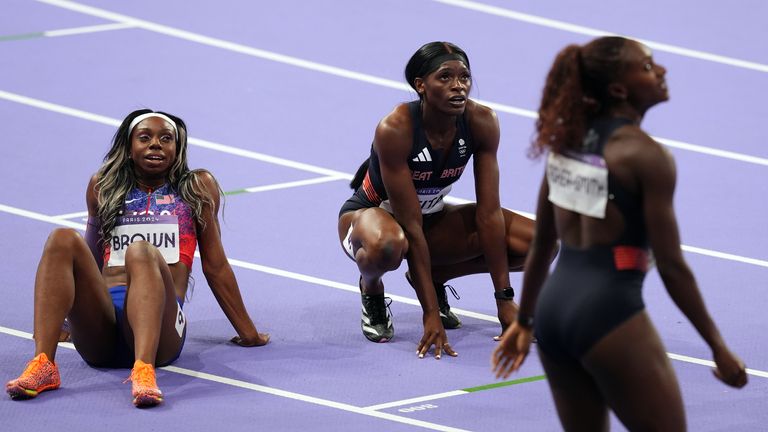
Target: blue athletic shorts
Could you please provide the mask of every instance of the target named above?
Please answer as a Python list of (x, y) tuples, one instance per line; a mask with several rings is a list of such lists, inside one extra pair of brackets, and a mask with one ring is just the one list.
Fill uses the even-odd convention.
[[(125, 368), (132, 368), (135, 358), (133, 347), (129, 345), (125, 338), (122, 330), (124, 322), (127, 318), (124, 309), (126, 293), (127, 289), (125, 285), (118, 285), (108, 289), (113, 303), (116, 319), (116, 343), (114, 356), (108, 367)], [(161, 364), (157, 364), (157, 367), (165, 366), (175, 361), (181, 353), (185, 342), (186, 332), (184, 332), (182, 341), (177, 354), (170, 360)], [(180, 309), (182, 303), (177, 299)]]

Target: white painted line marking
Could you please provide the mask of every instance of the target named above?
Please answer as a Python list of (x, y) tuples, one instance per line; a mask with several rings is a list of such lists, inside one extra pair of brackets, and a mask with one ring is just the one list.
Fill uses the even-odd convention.
[(291, 188), (317, 184), (334, 181), (343, 180), (347, 180), (347, 178), (336, 176), (327, 176), (304, 180), (280, 183), (267, 185), (250, 187), (243, 189), (245, 191), (251, 193), (263, 192), (268, 191)]
[(79, 211), (81, 212), (77, 212), (59, 215), (53, 216), (51, 217), (58, 219), (67, 219), (84, 218), (88, 216), (88, 211)]
[[(359, 294), (359, 288), (355, 285), (338, 282), (294, 272), (235, 259), (227, 258), (232, 266), (248, 269), (313, 284), (325, 286)], [(58, 219), (45, 215), (0, 204), (0, 211), (29, 218), (40, 221), (69, 227), (81, 230), (85, 230), (85, 225)], [(490, 322), (499, 323), (497, 317), (452, 307), (451, 310), (460, 315)], [(710, 365), (707, 360), (675, 354), (668, 353), (672, 359), (704, 365)], [(392, 300), (420, 307), (420, 303), (415, 299), (397, 295), (387, 294)], [(748, 369), (748, 373), (763, 377), (768, 377), (768, 372)], [(768, 266), (768, 262), (762, 261), (763, 266)], [(195, 252), (195, 256), (199, 256), (199, 252)]]
[[(170, 365), (159, 368), (166, 371), (240, 388), (251, 390), (267, 394), (314, 404), (345, 411), (363, 415), (438, 431), (453, 432), (461, 432), (465, 430), (414, 419), (376, 411), (351, 405), (266, 386), (251, 383), (244, 381), (206, 373)], [(33, 334), (6, 327), (0, 325), (0, 333), (6, 334), (31, 340)], [(74, 350), (74, 345), (70, 343), (59, 343), (59, 346)]]
[(462, 390), (456, 390), (430, 395), (385, 403), (364, 407), (368, 410), (379, 410), (417, 403), (461, 395), (469, 393)]
[[(201, 44), (244, 54), (331, 75), (404, 91), (411, 91), (409, 86), (400, 82), (353, 71), (251, 47), (143, 20), (97, 8), (88, 6), (65, 0), (36, 0), (44, 3), (86, 14), (131, 25), (155, 32)], [(727, 151), (714, 149), (678, 141), (656, 138), (660, 141), (664, 140), (671, 146), (686, 150), (768, 166), (768, 158), (764, 158)], [(474, 99), (480, 103), (486, 105), (498, 111), (533, 119), (537, 118), (537, 112), (489, 101)]]
[(119, 30), (136, 27), (128, 23), (109, 23), (111, 24), (106, 24), (73, 28), (47, 31), (43, 32), (44, 36), (49, 37), (56, 37), (90, 33)]
[[(559, 30), (595, 37), (614, 35), (620, 35), (615, 33), (537, 16), (468, 0), (432, 0), (436, 2), (461, 8), (501, 17)], [(653, 49), (687, 57), (763, 72), (768, 72), (768, 65), (705, 52), (653, 41), (626, 36), (642, 43)]]

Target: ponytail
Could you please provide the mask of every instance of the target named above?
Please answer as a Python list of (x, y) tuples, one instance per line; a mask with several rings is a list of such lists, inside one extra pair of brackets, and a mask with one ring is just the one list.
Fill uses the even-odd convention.
[(536, 134), (530, 153), (534, 156), (538, 156), (548, 149), (555, 152), (559, 152), (570, 143), (579, 142), (585, 133), (586, 123), (586, 117), (583, 104), (584, 94), (582, 87), (581, 56), (581, 47), (577, 45), (569, 45), (558, 54), (546, 79), (541, 102), (536, 123)]
[(609, 95), (607, 90), (610, 83), (614, 81), (625, 65), (621, 54), (628, 39), (616, 36), (598, 38), (583, 46), (569, 45), (558, 54), (547, 77), (538, 114), (535, 135), (528, 155), (536, 158), (546, 151), (561, 152), (566, 148), (579, 148), (591, 121), (615, 102)]

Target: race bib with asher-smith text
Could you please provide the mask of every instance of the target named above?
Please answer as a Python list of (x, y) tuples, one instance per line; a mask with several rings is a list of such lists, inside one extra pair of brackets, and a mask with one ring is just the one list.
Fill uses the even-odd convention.
[(125, 266), (125, 253), (129, 245), (137, 241), (145, 241), (156, 247), (161, 253), (167, 264), (179, 263), (180, 253), (180, 241), (178, 219), (177, 215), (144, 215), (119, 216), (113, 229), (109, 247), (110, 251), (108, 266)]
[(547, 179), (549, 190), (548, 198), (550, 202), (562, 208), (595, 218), (604, 218), (608, 199), (608, 171), (603, 158), (597, 155), (589, 154), (581, 155), (578, 159), (550, 152), (547, 162)]

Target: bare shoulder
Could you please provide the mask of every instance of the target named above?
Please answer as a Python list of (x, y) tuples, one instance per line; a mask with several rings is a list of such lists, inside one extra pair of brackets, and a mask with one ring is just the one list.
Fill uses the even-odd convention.
[(377, 126), (376, 131), (377, 138), (399, 138), (403, 136), (408, 136), (412, 131), (413, 125), (408, 105), (407, 103), (400, 103), (391, 112), (384, 116)]
[(477, 102), (471, 99), (467, 99), (467, 104), (465, 110), (467, 118), (471, 121), (483, 121), (496, 120), (497, 116), (495, 111), (492, 108)]
[(657, 161), (670, 159), (671, 155), (667, 149), (655, 140), (637, 125), (627, 125), (618, 129), (611, 138), (611, 141), (621, 141), (622, 148), (626, 149), (629, 155), (640, 162)]
[(619, 158), (621, 163), (631, 168), (640, 178), (653, 179), (660, 179), (670, 176), (674, 177), (674, 160), (670, 152), (665, 147), (655, 140), (638, 126), (634, 125), (627, 125), (618, 129), (611, 138), (609, 144), (618, 144), (613, 147), (617, 150), (613, 153)]
[(479, 145), (487, 144), (489, 150), (495, 149), (498, 145), (500, 133), (498, 120), (496, 112), (492, 108), (469, 99), (465, 111), (465, 115), (473, 137), (477, 140)]
[(373, 146), (380, 158), (385, 159), (389, 156), (399, 159), (404, 158), (409, 153), (412, 142), (413, 124), (409, 110), (408, 104), (402, 103), (397, 106), (379, 122), (376, 128)]
[(90, 196), (91, 193), (95, 193), (97, 189), (97, 185), (99, 178), (98, 173), (94, 173), (90, 178), (88, 183), (87, 186), (87, 192)]
[(194, 181), (199, 183), (204, 189), (213, 195), (219, 195), (219, 183), (211, 172), (205, 169), (196, 169), (191, 171), (189, 175), (194, 176)]

